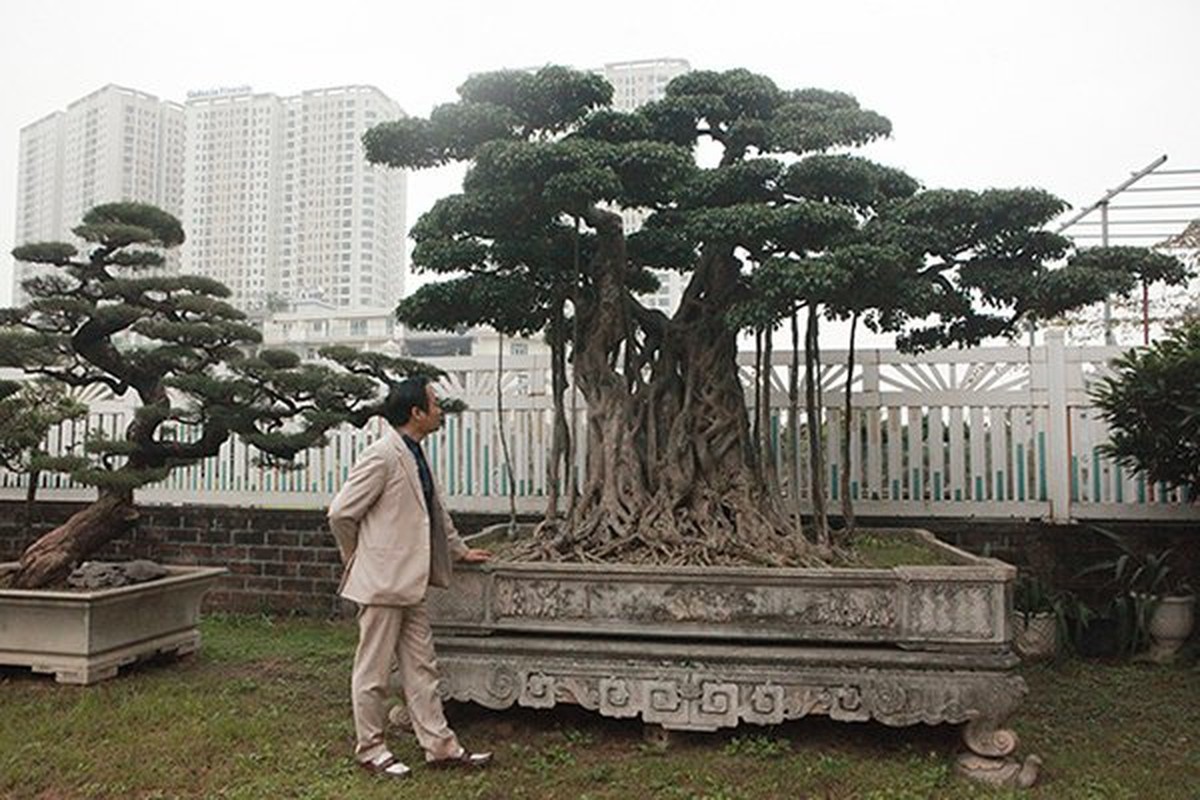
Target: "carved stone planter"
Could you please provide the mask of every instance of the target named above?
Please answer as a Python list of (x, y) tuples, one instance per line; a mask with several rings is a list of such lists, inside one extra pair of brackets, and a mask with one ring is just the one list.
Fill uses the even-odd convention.
[(1013, 566), (955, 549), (923, 531), (907, 530), (888, 534), (919, 539), (954, 562), (950, 565), (862, 569), (664, 568), (625, 565), (499, 562), (458, 566), (451, 590), (430, 594), (445, 695), (497, 709), (517, 704), (536, 708), (571, 702), (611, 717), (639, 717), (646, 723), (679, 730), (714, 730), (746, 723), (773, 724), (815, 713), (846, 721), (874, 720), (890, 725), (961, 723), (970, 751), (988, 759), (1002, 759), (1016, 750), (1016, 735), (1003, 725), (1025, 692), (1024, 680), (1010, 672), (1019, 660), (1011, 650)]
[(53, 673), (61, 683), (90, 684), (114, 676), (122, 665), (160, 653), (188, 654), (199, 648), (200, 635), (197, 629), (201, 601), (206, 591), (227, 570), (213, 567), (168, 567), (169, 577), (130, 586), (92, 591), (65, 591), (0, 589), (0, 665), (26, 666), (37, 672)]

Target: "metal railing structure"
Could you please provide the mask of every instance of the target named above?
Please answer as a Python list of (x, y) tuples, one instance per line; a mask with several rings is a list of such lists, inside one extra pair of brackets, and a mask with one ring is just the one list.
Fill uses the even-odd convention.
[[(1104, 458), (1098, 449), (1108, 432), (1088, 397), (1088, 389), (1120, 347), (1066, 347), (1061, 332), (1049, 331), (1044, 345), (936, 351), (915, 356), (888, 350), (859, 351), (853, 375), (846, 375), (845, 352), (826, 351), (821, 379), (827, 483), (836, 502), (841, 471), (850, 469), (850, 490), (859, 514), (901, 517), (1021, 518), (1065, 522), (1078, 519), (1198, 519), (1200, 505), (1127, 473)], [(434, 360), (448, 374), (441, 392), (467, 401), (470, 410), (452, 417), (428, 442), (428, 454), (453, 511), (507, 512), (509, 487), (498, 435), (502, 424), (509, 438), (518, 510), (529, 514), (544, 511), (553, 414), (548, 356), (511, 356), (499, 381), (493, 358), (468, 356)], [(284, 472), (255, 466), (253, 451), (236, 438), (225, 445), (218, 457), (173, 472), (166, 481), (137, 490), (138, 501), (153, 504), (204, 504), (317, 509), (327, 504), (359, 452), (382, 432), (378, 419), (364, 429), (336, 430), (327, 446), (301, 455), (299, 470)], [(791, 352), (773, 353), (770, 435), (784, 494), (792, 493), (791, 476), (797, 474), (801, 504), (808, 504), (808, 439), (815, 421), (788, 409), (787, 391)], [(88, 419), (63, 423), (49, 435), (51, 451), (80, 450), (89, 430), (122, 431), (134, 408), (130, 399), (93, 399)], [(49, 500), (82, 500), (95, 496), (92, 489), (74, 485), (63, 475), (44, 475), (38, 497)], [(853, 387), (850, 462), (841, 464), (843, 390), (848, 378)], [(0, 499), (24, 497), (24, 476), (0, 472)], [(754, 398), (754, 353), (741, 353), (740, 366), (748, 400)], [(497, 390), (505, 392), (503, 420), (494, 413)], [(586, 430), (583, 400), (577, 400), (577, 430)], [(583, 446), (576, 453), (575, 470), (583, 470)]]
[[(1169, 249), (1182, 249), (1181, 235), (1192, 226), (1200, 225), (1200, 168), (1163, 168), (1169, 156), (1162, 155), (1105, 194), (1098, 200), (1069, 217), (1057, 227), (1056, 232), (1070, 236), (1082, 246), (1128, 245)], [(1150, 342), (1149, 286), (1142, 284), (1142, 344)], [(1111, 301), (1104, 304), (1105, 344), (1115, 344)]]

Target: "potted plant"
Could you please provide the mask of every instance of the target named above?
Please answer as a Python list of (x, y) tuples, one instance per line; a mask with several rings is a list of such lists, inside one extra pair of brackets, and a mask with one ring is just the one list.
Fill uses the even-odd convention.
[(1062, 617), (1060, 613), (1062, 596), (1034, 575), (1024, 574), (1019, 577), (1014, 586), (1014, 596), (1015, 626), (1013, 648), (1023, 659), (1032, 660), (1051, 658), (1057, 655), (1059, 647), (1059, 633)]
[[(1186, 500), (1193, 502), (1200, 496), (1200, 409), (1196, 402), (1196, 388), (1200, 383), (1200, 317), (1190, 316), (1169, 330), (1164, 338), (1143, 349), (1130, 351), (1113, 361), (1114, 374), (1102, 380), (1091, 394), (1110, 427), (1110, 440), (1102, 450), (1118, 464), (1170, 490), (1179, 489)], [(1155, 661), (1171, 660), (1194, 623), (1195, 598), (1185, 576), (1174, 566), (1172, 550), (1138, 556), (1117, 539), (1124, 552), (1112, 565), (1115, 580), (1127, 589), (1115, 602), (1125, 607), (1122, 617), (1132, 624), (1132, 644), (1150, 643), (1149, 657)]]
[(1136, 655), (1146, 649), (1145, 658), (1156, 663), (1171, 662), (1194, 626), (1195, 597), (1186, 575), (1177, 567), (1174, 550), (1170, 548), (1158, 551), (1142, 552), (1131, 546), (1124, 538), (1109, 530), (1093, 527), (1097, 532), (1114, 543), (1122, 552), (1115, 558), (1089, 567), (1080, 573), (1108, 572), (1110, 585), (1116, 589), (1109, 605), (1108, 617), (1114, 621), (1119, 649), (1127, 655)]
[(165, 262), (164, 251), (184, 243), (184, 232), (177, 218), (151, 205), (113, 202), (90, 209), (73, 233), (87, 244), (87, 253), (66, 242), (25, 244), (13, 250), (16, 260), (41, 265), (39, 273), (22, 284), (31, 301), (18, 308), (0, 309), (0, 363), (78, 390), (99, 388), (119, 396), (132, 391), (140, 402), (121, 432), (94, 430), (81, 456), (32, 466), (68, 472), (75, 483), (96, 488), (96, 500), (32, 543), (15, 564), (0, 564), (0, 662), (56, 673), (60, 681), (89, 683), (114, 674), (119, 666), (149, 653), (195, 649), (199, 636), (195, 629), (202, 593), (225, 571), (218, 567), (170, 566), (166, 576), (136, 584), (75, 591), (62, 586), (75, 567), (139, 524), (135, 489), (165, 479), (172, 470), (214, 457), (234, 434), (260, 453), (264, 466), (284, 466), (309, 447), (324, 444), (326, 431), (346, 422), (361, 427), (378, 411), (381, 394), (400, 376), (419, 372), (438, 378), (441, 372), (412, 361), (333, 347), (322, 350), (323, 362), (304, 362), (292, 352), (258, 349), (261, 336), (228, 301), (230, 290), (210, 277), (156, 274)]

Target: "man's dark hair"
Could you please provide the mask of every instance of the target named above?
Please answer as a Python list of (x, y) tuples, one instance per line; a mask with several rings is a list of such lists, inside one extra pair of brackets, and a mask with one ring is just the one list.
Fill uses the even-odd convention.
[(404, 380), (393, 386), (384, 402), (381, 414), (388, 423), (394, 426), (401, 426), (407, 423), (411, 417), (413, 408), (419, 408), (424, 411), (429, 412), (427, 388), (429, 384), (429, 379), (425, 377), (412, 377)]

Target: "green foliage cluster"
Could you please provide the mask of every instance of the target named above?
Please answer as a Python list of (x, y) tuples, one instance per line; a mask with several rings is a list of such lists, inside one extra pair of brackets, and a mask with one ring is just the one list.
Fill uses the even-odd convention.
[(61, 385), (48, 381), (31, 381), (23, 383), (12, 381), (0, 381), (0, 464), (8, 471), (20, 473), (68, 469), (81, 465), (81, 457), (67, 454), (50, 454), (42, 446), (49, 430), (66, 420), (79, 418), (87, 414), (87, 406), (76, 399)]
[[(39, 462), (43, 468), (68, 471), (76, 481), (119, 493), (165, 478), (171, 469), (210, 457), (235, 433), (259, 451), (262, 463), (284, 467), (302, 450), (325, 443), (327, 431), (346, 422), (362, 426), (378, 409), (384, 388), (408, 374), (441, 374), (417, 362), (339, 348), (326, 349), (321, 362), (305, 362), (291, 352), (261, 349), (259, 332), (227, 300), (230, 291), (216, 280), (198, 276), (161, 274), (165, 251), (184, 242), (183, 228), (171, 214), (141, 203), (112, 203), (93, 208), (73, 232), (92, 247), (85, 255), (69, 243), (36, 243), (15, 248), (14, 258), (47, 267), (22, 285), (30, 299), (25, 306), (0, 311), (0, 366), (17, 367), (58, 387), (105, 387), (117, 396), (134, 391), (141, 403), (125, 431), (114, 434), (94, 433), (88, 439), (86, 456)], [(75, 407), (44, 402), (42, 415), (26, 415), (29, 438)]]
[[(619, 367), (632, 409), (645, 399), (655, 407), (630, 413), (631, 421), (682, 405), (669, 396), (697, 382), (735, 392), (716, 378), (692, 377), (680, 341), (723, 343), (746, 331), (764, 336), (807, 309), (806, 367), (819, 370), (819, 318), (844, 318), (879, 332), (896, 332), (900, 347), (915, 350), (954, 345), (970, 346), (1149, 282), (1181, 283), (1189, 273), (1176, 259), (1138, 249), (1112, 247), (1075, 253), (1069, 240), (1045, 229), (1066, 206), (1041, 189), (952, 190), (927, 188), (905, 173), (847, 152), (891, 134), (891, 122), (845, 93), (812, 88), (789, 90), (744, 69), (689, 72), (670, 81), (663, 98), (626, 113), (611, 109), (611, 88), (595, 75), (550, 66), (535, 72), (508, 71), (472, 76), (459, 90), (459, 101), (437, 107), (428, 118), (382, 123), (364, 135), (367, 156), (374, 163), (413, 170), (460, 160), (469, 164), (461, 192), (442, 199), (413, 226), (414, 268), (454, 277), (424, 286), (400, 305), (397, 316), (411, 327), (430, 329), (489, 324), (507, 335), (545, 332), (554, 350), (555, 375), (565, 370), (567, 348), (599, 343), (606, 361)], [(658, 285), (652, 270), (671, 270), (686, 276), (685, 300), (671, 318), (637, 299)], [(637, 212), (643, 224), (625, 236), (613, 212)], [(688, 454), (666, 442), (646, 440), (646, 452)], [(820, 418), (819, 397), (808, 397), (807, 419)], [(651, 427), (661, 439), (673, 425), (660, 419)], [(739, 409), (742, 398), (729, 396), (715, 405)], [(815, 446), (813, 476), (821, 476), (821, 447)], [(811, 497), (824, 497), (824, 487), (813, 485)], [(728, 372), (737, 369), (728, 346)]]
[(1101, 380), (1093, 392), (1093, 398), (1110, 427), (1110, 441), (1103, 446), (1105, 453), (1124, 467), (1144, 476), (1148, 481), (1181, 488), (1192, 502), (1200, 497), (1200, 318), (1192, 317), (1169, 330), (1166, 336), (1146, 348), (1128, 352), (1113, 362), (1114, 374)]
[[(891, 134), (890, 122), (843, 93), (814, 89), (782, 90), (766, 77), (743, 70), (690, 72), (671, 81), (663, 99), (627, 113), (610, 109), (611, 89), (594, 75), (551, 66), (534, 73), (509, 71), (473, 76), (459, 89), (460, 101), (438, 107), (429, 118), (383, 123), (363, 137), (370, 160), (397, 167), (420, 168), (459, 159), (471, 162), (461, 193), (443, 199), (413, 227), (416, 268), (467, 276), (424, 287), (401, 305), (400, 317), (419, 328), (488, 323), (510, 333), (544, 330), (566, 299), (589, 296), (588, 264), (596, 239), (587, 228), (577, 238), (575, 227), (597, 206), (652, 212), (641, 230), (626, 237), (633, 292), (654, 288), (644, 268), (692, 271), (705, 246), (722, 245), (743, 253), (744, 283), (727, 321), (735, 327), (766, 328), (807, 305), (837, 317), (859, 316), (875, 330), (902, 331), (901, 345), (913, 349), (980, 342), (987, 337), (1012, 333), (1021, 323), (1132, 290), (1143, 281), (1181, 282), (1187, 272), (1176, 259), (1133, 248), (1103, 248), (1072, 255), (1070, 241), (1043, 229), (1065, 206), (1043, 190), (926, 190), (904, 173), (840, 151)], [(699, 165), (692, 149), (705, 138), (721, 146), (720, 164)]]

